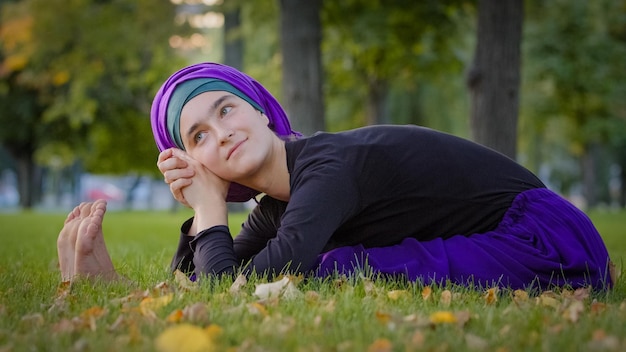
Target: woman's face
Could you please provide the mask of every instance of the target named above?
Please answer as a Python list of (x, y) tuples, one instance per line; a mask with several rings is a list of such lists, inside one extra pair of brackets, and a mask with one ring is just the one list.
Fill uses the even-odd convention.
[(189, 101), (182, 109), (180, 121), (180, 132), (183, 143), (188, 154), (222, 179), (236, 182), (252, 178), (270, 156), (273, 139), (277, 138), (267, 126), (269, 122), (267, 117), (244, 100), (231, 93), (222, 91), (213, 91), (200, 94)]

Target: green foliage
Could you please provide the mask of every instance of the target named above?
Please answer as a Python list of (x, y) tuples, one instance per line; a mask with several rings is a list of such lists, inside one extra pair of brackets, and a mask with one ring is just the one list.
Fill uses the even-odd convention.
[[(379, 97), (384, 105), (388, 90), (394, 95), (386, 106), (395, 109), (376, 117), (378, 122), (395, 123), (408, 122), (424, 122), (424, 118), (419, 116), (421, 97), (421, 85), (445, 71), (458, 73), (463, 65), (451, 51), (450, 40), (453, 36), (455, 16), (460, 8), (461, 1), (416, 2), (408, 1), (383, 2), (372, 0), (323, 2), (322, 18), (324, 29), (323, 56), (326, 73), (326, 91), (329, 125), (336, 130), (372, 123), (365, 116), (372, 113), (365, 108)], [(396, 110), (402, 103), (413, 106), (405, 110)]]
[[(18, 135), (26, 133), (41, 162), (54, 159), (56, 151), (74, 150), (73, 158), (64, 152), (59, 157), (69, 164), (76, 157), (92, 158), (115, 154), (116, 159), (107, 170), (98, 163), (86, 163), (95, 166), (92, 171), (153, 171), (155, 156), (154, 151), (139, 145), (152, 143), (145, 133), (151, 100), (158, 87), (167, 76), (182, 65), (182, 61), (176, 58), (168, 44), (169, 37), (177, 31), (174, 22), (175, 7), (167, 0), (156, 4), (151, 0), (129, 1), (120, 0), (104, 1), (80, 0), (65, 1), (57, 0), (27, 0), (4, 5), (2, 28), (4, 58), (0, 77), (4, 88), (3, 101), (11, 109), (23, 112), (5, 118), (20, 119), (30, 123), (16, 124)], [(30, 100), (12, 98), (7, 92), (29, 92), (34, 97)], [(14, 142), (1, 135), (4, 146)], [(17, 104), (27, 105), (30, 111), (20, 108)], [(143, 139), (125, 138), (134, 134)], [(27, 141), (27, 136), (20, 136), (20, 140)]]

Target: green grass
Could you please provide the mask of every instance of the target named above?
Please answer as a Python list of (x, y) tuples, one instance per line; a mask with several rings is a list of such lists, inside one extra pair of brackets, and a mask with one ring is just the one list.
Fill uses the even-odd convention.
[[(166, 331), (172, 331), (176, 346), (183, 347), (184, 342), (203, 343), (201, 339), (192, 337), (194, 327), (213, 327), (213, 332), (200, 332), (217, 350), (298, 351), (436, 350), (441, 351), (474, 350), (545, 350), (549, 351), (626, 350), (626, 285), (623, 274), (626, 255), (626, 213), (591, 212), (591, 216), (602, 235), (621, 275), (615, 288), (608, 292), (594, 292), (579, 305), (568, 290), (526, 299), (513, 299), (514, 292), (502, 290), (494, 303), (485, 299), (485, 290), (454, 286), (432, 287), (431, 295), (424, 299), (425, 288), (418, 283), (357, 278), (301, 281), (296, 286), (298, 294), (294, 298), (260, 299), (254, 295), (255, 285), (267, 282), (261, 278), (252, 278), (238, 292), (230, 293), (232, 280), (209, 280), (188, 291), (168, 273), (169, 261), (177, 243), (179, 225), (191, 213), (180, 211), (175, 214), (164, 212), (109, 212), (105, 220), (104, 229), (108, 247), (118, 271), (135, 281), (136, 285), (79, 282), (69, 290), (58, 290), (59, 280), (56, 258), (56, 237), (66, 215), (28, 212), (0, 215), (0, 351), (65, 351), (78, 350), (101, 351), (153, 351), (157, 349), (157, 339)], [(165, 306), (148, 309), (144, 305), (172, 297)], [(451, 323), (436, 320), (435, 311), (457, 322)], [(231, 227), (236, 228), (243, 219), (243, 214), (232, 218)], [(451, 292), (449, 304), (441, 298)], [(171, 318), (184, 311), (181, 319)]]

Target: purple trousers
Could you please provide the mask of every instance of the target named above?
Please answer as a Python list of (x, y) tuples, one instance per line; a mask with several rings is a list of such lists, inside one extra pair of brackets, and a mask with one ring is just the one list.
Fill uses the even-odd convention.
[(548, 189), (533, 189), (518, 195), (496, 229), (485, 233), (478, 233), (467, 236), (459, 235), (444, 239), (422, 241), (412, 238), (406, 238), (399, 244), (387, 247), (365, 248), (360, 245), (336, 248), (319, 256), (318, 276), (324, 276), (335, 273), (349, 274), (364, 268), (376, 274), (403, 276), (412, 281), (419, 280), (425, 284), (444, 284), (449, 281), (455, 284), (488, 287), (496, 285), (505, 288), (539, 289), (543, 290), (555, 286), (570, 286), (574, 288), (592, 286), (596, 289), (608, 289), (612, 284), (608, 269), (609, 255), (599, 233), (586, 215), (566, 200)]

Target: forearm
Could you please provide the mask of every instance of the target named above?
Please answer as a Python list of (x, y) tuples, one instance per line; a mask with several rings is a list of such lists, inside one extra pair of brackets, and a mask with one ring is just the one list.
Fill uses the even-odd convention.
[(227, 226), (221, 225), (217, 225), (209, 228), (198, 233), (190, 243), (193, 254), (193, 263), (195, 266), (195, 272), (197, 277), (209, 275), (234, 274), (240, 264), (236, 258), (233, 247), (233, 240), (231, 235)]
[(192, 273), (195, 267), (193, 261), (193, 253), (190, 246), (190, 243), (194, 238), (195, 233), (193, 229), (193, 218), (186, 220), (181, 227), (178, 247), (170, 265), (171, 271), (180, 270), (185, 273)]

